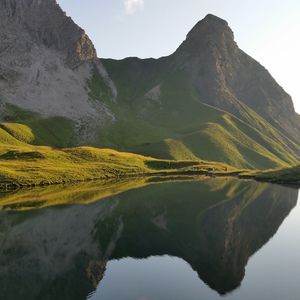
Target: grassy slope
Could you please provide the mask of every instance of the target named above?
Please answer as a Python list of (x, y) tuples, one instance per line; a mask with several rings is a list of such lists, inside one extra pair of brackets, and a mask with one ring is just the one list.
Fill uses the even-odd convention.
[[(214, 163), (183, 161), (164, 161), (129, 153), (124, 153), (108, 149), (100, 149), (89, 147), (66, 148), (60, 149), (44, 146), (35, 146), (24, 142), (24, 140), (33, 139), (32, 132), (30, 128), (23, 125), (11, 123), (6, 123), (1, 125), (0, 132), (0, 182), (16, 183), (23, 185), (33, 185), (71, 182), (96, 179), (104, 179), (133, 176), (144, 174), (164, 173), (168, 174), (180, 172), (191, 172), (189, 171), (203, 172), (210, 171), (223, 173), (236, 170), (223, 164)], [(21, 140), (17, 139), (21, 136)]]
[[(117, 104), (109, 104), (113, 111), (117, 114), (120, 121), (107, 128), (99, 134), (99, 139), (103, 145), (115, 148), (166, 159), (189, 159), (194, 158), (224, 162), (239, 168), (264, 169), (298, 164), (299, 160), (294, 153), (299, 152), (300, 148), (281, 134), (252, 110), (240, 102), (240, 106), (244, 116), (243, 121), (225, 112), (202, 103), (197, 94), (184, 74), (179, 72), (167, 73), (163, 68), (163, 63), (156, 67), (156, 72), (151, 68), (147, 73), (140, 70), (149, 68), (147, 61), (141, 62), (141, 69), (138, 68), (138, 61), (128, 59), (117, 63), (109, 60), (104, 62), (117, 85), (120, 95)], [(158, 101), (151, 100), (147, 97), (146, 93), (156, 85), (160, 85), (160, 96)], [(138, 85), (132, 69), (138, 74)]]
[[(243, 168), (262, 169), (293, 166), (299, 164), (299, 160), (294, 153), (300, 152), (300, 147), (280, 133), (248, 107), (240, 103), (243, 120), (237, 118), (232, 115), (203, 103), (187, 78), (180, 71), (170, 72), (163, 59), (158, 61), (148, 60), (125, 59), (117, 64), (113, 61), (108, 60), (104, 62), (117, 86), (119, 96), (116, 103), (112, 102), (110, 91), (96, 72), (88, 83), (91, 101), (102, 101), (114, 112), (118, 121), (103, 128), (99, 128), (95, 140), (91, 141), (90, 145), (132, 152), (161, 159), (192, 160), (207, 160), (227, 163), (237, 168)], [(30, 132), (20, 125), (12, 131), (6, 123), (2, 125), (6, 132), (20, 141), (33, 144), (57, 147), (71, 147), (76, 146), (75, 124), (70, 120), (57, 117), (45, 119), (35, 113), (25, 111), (11, 105), (6, 108), (5, 122), (18, 122), (29, 127)], [(155, 86), (159, 86), (160, 94), (158, 100), (153, 100), (146, 95)]]
[[(4, 118), (7, 123), (21, 123), (29, 128), (31, 137), (26, 141), (36, 145), (41, 145), (59, 147), (70, 147), (76, 145), (76, 140), (74, 137), (75, 124), (72, 121), (62, 117), (57, 117), (45, 118), (36, 113), (29, 111), (24, 110), (17, 107), (13, 105), (6, 105), (5, 113)], [(17, 133), (9, 132), (14, 136), (18, 138), (19, 136), (14, 135)]]
[(259, 181), (263, 181), (282, 184), (287, 184), (296, 185), (298, 188), (300, 185), (300, 166), (294, 166), (296, 167), (286, 168), (280, 168), (269, 170), (257, 172), (252, 172), (246, 173), (241, 176), (243, 178), (252, 178)]

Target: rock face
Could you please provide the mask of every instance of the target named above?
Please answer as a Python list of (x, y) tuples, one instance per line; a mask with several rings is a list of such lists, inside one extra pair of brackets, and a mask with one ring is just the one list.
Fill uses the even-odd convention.
[(33, 43), (41, 46), (45, 46), (51, 49), (59, 51), (64, 54), (66, 62), (72, 67), (74, 67), (83, 62), (97, 58), (96, 51), (92, 43), (84, 31), (73, 22), (71, 18), (67, 17), (54, 0), (48, 0), (44, 1), (36, 0), (31, 1), (3, 0), (0, 3), (2, 15), (2, 20), (5, 24), (10, 23), (14, 27), (19, 26), (23, 32), (26, 27), (26, 31), (31, 38)]
[(100, 102), (96, 106), (90, 103), (86, 87), (86, 82), (92, 76), (92, 71), (97, 70), (107, 85), (113, 89), (113, 85), (101, 63), (97, 58), (97, 53), (92, 43), (84, 31), (73, 22), (71, 18), (67, 17), (55, 0), (0, 0), (0, 83), (2, 100), (28, 110), (34, 111), (47, 116), (61, 116), (73, 119), (79, 119), (89, 117), (103, 121), (110, 119), (107, 115), (107, 109)]
[(296, 115), (291, 97), (279, 86), (266, 69), (240, 49), (234, 40), (234, 35), (227, 22), (213, 15), (208, 15), (203, 19), (189, 32), (186, 39), (173, 55), (170, 58), (177, 66), (185, 71), (191, 79), (204, 102), (230, 112), (241, 118), (244, 103), (258, 114), (285, 134), (293, 136), (296, 141), (300, 133), (300, 124), (298, 116)]

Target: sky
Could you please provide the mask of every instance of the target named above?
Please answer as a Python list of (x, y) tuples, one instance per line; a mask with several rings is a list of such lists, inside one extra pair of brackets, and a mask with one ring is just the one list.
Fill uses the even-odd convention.
[(151, 57), (155, 58), (168, 55), (174, 52), (185, 38), (187, 34), (196, 23), (210, 13), (227, 20), (235, 35), (235, 39), (241, 49), (250, 55), (266, 67), (281, 86), (292, 96), (297, 112), (300, 114), (300, 0), (294, 0), (149, 0), (57, 0), (65, 12), (79, 25), (85, 30), (95, 45), (99, 57), (120, 59), (125, 57), (134, 56), (142, 58)]

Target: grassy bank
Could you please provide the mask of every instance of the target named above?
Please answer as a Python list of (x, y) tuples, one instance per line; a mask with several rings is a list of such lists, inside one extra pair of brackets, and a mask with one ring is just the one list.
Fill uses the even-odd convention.
[(243, 173), (240, 177), (243, 178), (251, 178), (260, 181), (275, 183), (280, 184), (293, 185), (297, 187), (300, 187), (300, 166), (295, 166), (297, 167), (285, 168), (281, 168), (263, 171), (259, 171), (253, 172), (255, 171)]
[(159, 159), (131, 153), (121, 152), (110, 149), (102, 149), (90, 147), (60, 148), (32, 145), (35, 136), (31, 128), (23, 124), (9, 123), (0, 123), (0, 191), (31, 186), (41, 186), (97, 180), (122, 180), (145, 177), (158, 176), (166, 178), (170, 177), (203, 175), (208, 176), (234, 176), (244, 179), (252, 179), (282, 184), (288, 184), (300, 186), (300, 166), (296, 167), (267, 170), (263, 171), (239, 170), (222, 163), (199, 160), (195, 157), (189, 157), (189, 160), (171, 160)]
[(23, 125), (9, 123), (11, 124), (2, 124), (0, 130), (0, 186), (2, 189), (23, 186), (48, 185), (93, 180), (133, 177), (151, 175), (158, 175), (163, 176), (204, 174), (205, 175), (223, 175), (235, 173), (237, 170), (225, 164), (219, 163), (200, 161), (183, 161), (161, 160), (134, 154), (115, 151), (110, 149), (101, 149), (90, 147), (62, 148), (64, 149), (42, 146), (35, 146), (28, 143), (33, 139), (32, 134), (29, 128)]

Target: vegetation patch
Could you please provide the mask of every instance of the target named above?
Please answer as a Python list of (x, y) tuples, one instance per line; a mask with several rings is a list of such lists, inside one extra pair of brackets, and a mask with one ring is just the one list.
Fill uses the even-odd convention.
[[(19, 141), (32, 144), (59, 147), (66, 147), (75, 146), (77, 142), (74, 135), (75, 129), (75, 123), (71, 120), (61, 117), (50, 117), (46, 118), (36, 113), (22, 109), (16, 106), (10, 104), (6, 104), (5, 122), (1, 123), (0, 127)], [(0, 134), (0, 140), (1, 138), (1, 132)]]
[[(129, 151), (162, 159), (189, 160), (202, 160), (223, 162), (237, 168), (260, 169), (294, 166), (300, 163), (297, 155), (300, 151), (300, 146), (281, 133), (249, 107), (242, 103), (238, 105), (240, 119), (227, 112), (206, 104), (191, 82), (188, 75), (181, 70), (169, 70), (163, 59), (155, 62), (150, 60), (142, 60), (131, 58), (116, 62), (112, 60), (104, 60), (105, 65), (118, 90), (118, 108), (111, 107), (113, 111), (118, 113), (117, 118), (118, 122), (109, 128), (105, 128), (99, 139), (103, 145), (121, 150)], [(161, 91), (154, 102), (146, 95), (158, 85)]]
[(149, 168), (157, 170), (176, 169), (180, 169), (198, 165), (200, 164), (198, 162), (188, 161), (170, 161), (158, 160), (154, 160), (152, 161), (147, 161), (146, 164)]
[(4, 131), (5, 135), (11, 138), (0, 140), (0, 186), (4, 189), (21, 186), (49, 185), (94, 180), (104, 180), (120, 178), (160, 175), (176, 176), (182, 173), (186, 175), (198, 173), (200, 174), (229, 173), (237, 170), (223, 164), (205, 162), (201, 161), (182, 161), (160, 160), (136, 154), (121, 152), (109, 149), (101, 149), (90, 147), (60, 148), (55, 148), (44, 146), (37, 146), (19, 141), (6, 131)]
[(47, 158), (40, 152), (36, 151), (22, 152), (14, 150), (11, 150), (5, 153), (0, 156), (0, 159), (7, 160), (29, 160), (42, 159)]
[(23, 124), (13, 123), (0, 123), (0, 128), (1, 128), (6, 131), (15, 138), (20, 141), (26, 143), (31, 143), (34, 141), (35, 137), (30, 127), (27, 126)]
[(94, 66), (92, 73), (92, 75), (90, 79), (87, 83), (89, 91), (88, 90), (89, 96), (90, 98), (94, 100), (100, 100), (107, 103), (111, 101), (113, 97), (109, 86), (105, 81), (101, 75), (99, 74), (98, 69)]
[(295, 166), (297, 167), (287, 168), (280, 168), (263, 171), (251, 171), (244, 173), (246, 174), (241, 174), (240, 178), (252, 178), (258, 181), (262, 181), (274, 183), (292, 185), (298, 187), (300, 187), (300, 166)]

